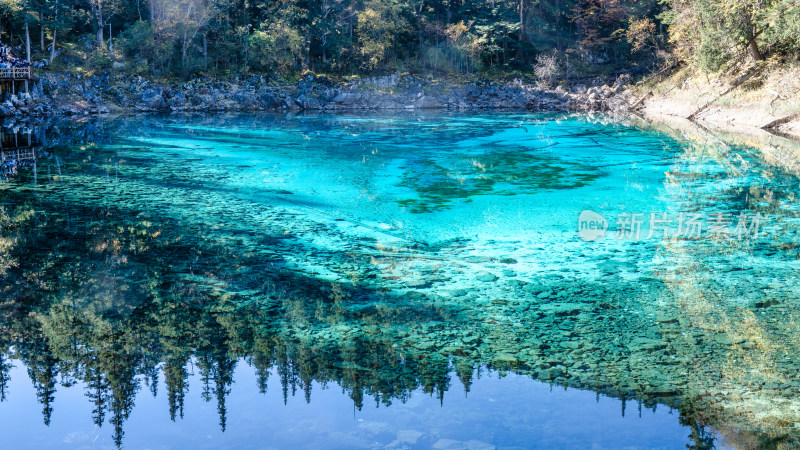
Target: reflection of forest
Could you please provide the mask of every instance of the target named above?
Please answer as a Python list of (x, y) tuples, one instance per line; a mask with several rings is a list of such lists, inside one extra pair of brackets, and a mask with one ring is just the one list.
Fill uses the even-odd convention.
[[(62, 205), (49, 205), (62, 210), (44, 214), (42, 201), (36, 206), (38, 226), (27, 232), (34, 218), (22, 204), (2, 218), (18, 244), (6, 257), (8, 287), (3, 298), (0, 334), (3, 362), (0, 368), (0, 394), (5, 395), (11, 358), (25, 363), (41, 404), (44, 423), (49, 422), (58, 383), (84, 382), (93, 405), (93, 419), (96, 424), (111, 423), (117, 443), (122, 443), (124, 422), (131, 412), (136, 392), (147, 387), (156, 394), (158, 374), (165, 376), (169, 411), (174, 421), (182, 416), (191, 359), (203, 378), (202, 398), (217, 402), (220, 428), (226, 429), (225, 396), (230, 392), (234, 367), (242, 360), (256, 368), (260, 390), (266, 390), (269, 371), (277, 372), (284, 397), (301, 393), (310, 402), (312, 382), (341, 384), (359, 409), (370, 399), (385, 405), (407, 398), (417, 388), (443, 399), (454, 370), (468, 391), (474, 373), (484, 363), (498, 369), (537, 374), (529, 356), (503, 353), (502, 349), (482, 346), (469, 337), (451, 339), (451, 346), (443, 348), (438, 339), (426, 341), (427, 332), (477, 327), (468, 332), (483, 335), (489, 344), (497, 340), (481, 329), (483, 324), (470, 324), (463, 312), (358, 288), (320, 283), (279, 270), (280, 261), (267, 261), (226, 248), (187, 242), (184, 236), (169, 232), (173, 224), (156, 224), (143, 217), (124, 217), (115, 212), (69, 208), (69, 225)], [(568, 385), (587, 386), (583, 380), (550, 370), (537, 372), (548, 379)], [(599, 385), (598, 391), (625, 397), (614, 385)], [(698, 440), (707, 440), (700, 426), (696, 428)]]
[[(153, 390), (160, 367), (165, 375), (171, 417), (181, 416), (190, 360), (194, 358), (204, 380), (203, 396), (218, 401), (221, 428), (225, 428), (225, 396), (230, 388), (234, 366), (243, 358), (258, 370), (260, 389), (266, 389), (268, 371), (276, 367), (285, 396), (302, 389), (310, 401), (310, 381), (336, 381), (346, 388), (359, 408), (367, 395), (387, 404), (419, 387), (443, 395), (449, 381), (448, 359), (432, 352), (419, 359), (404, 359), (390, 336), (375, 332), (311, 342), (305, 330), (310, 326), (326, 326), (358, 320), (365, 325), (393, 319), (369, 306), (355, 317), (349, 309), (370, 303), (375, 294), (328, 286), (266, 269), (275, 262), (256, 259), (211, 246), (202, 248), (181, 243), (181, 236), (166, 234), (163, 227), (121, 217), (109, 211), (70, 211), (70, 225), (65, 216), (38, 213), (39, 226), (32, 232), (22, 231), (32, 225), (32, 216), (20, 205), (15, 212), (4, 211), (3, 222), (19, 244), (4, 256), (9, 283), (4, 296), (1, 338), (4, 357), (0, 387), (5, 395), (9, 367), (8, 356), (21, 359), (28, 368), (43, 407), (44, 422), (48, 423), (58, 378), (84, 381), (91, 390), (87, 394), (95, 404), (94, 419), (99, 426), (107, 417), (121, 440), (123, 423), (132, 409), (134, 395), (140, 387), (135, 377), (143, 374)], [(214, 291), (220, 286), (241, 286), (245, 284), (263, 289), (247, 301)], [(406, 308), (402, 313), (407, 320), (443, 320), (441, 310)], [(460, 367), (467, 384), (472, 374), (473, 366)]]
[[(0, 326), (0, 395), (6, 395), (10, 357), (26, 364), (48, 424), (58, 383), (85, 382), (97, 424), (112, 423), (119, 444), (138, 389), (157, 387), (156, 379), (163, 373), (171, 418), (182, 417), (190, 361), (194, 361), (204, 379), (203, 398), (217, 402), (221, 428), (226, 426), (225, 396), (230, 392), (234, 367), (243, 361), (253, 366), (259, 375), (259, 387), (265, 391), (270, 371), (279, 374), (284, 396), (302, 393), (309, 402), (311, 381), (337, 383), (345, 389), (359, 408), (370, 398), (387, 405), (419, 389), (443, 398), (455, 370), (467, 391), (475, 371), (482, 367), (520, 372), (555, 384), (589, 389), (651, 407), (662, 403), (678, 409), (684, 422), (693, 426), (697, 447), (707, 446), (710, 440), (697, 421), (718, 426), (732, 420), (723, 406), (717, 409), (703, 396), (718, 383), (715, 377), (746, 351), (717, 338), (706, 326), (679, 317), (686, 286), (653, 278), (609, 282), (538, 280), (509, 286), (508, 298), (474, 299), (430, 296), (418, 291), (398, 293), (358, 281), (367, 273), (356, 273), (352, 283), (342, 284), (321, 281), (285, 268), (279, 251), (267, 253), (256, 249), (279, 248), (285, 236), (260, 234), (257, 248), (233, 238), (220, 239), (213, 229), (191, 229), (154, 211), (135, 211), (65, 202), (38, 189), (0, 192), (0, 274), (4, 280)], [(57, 184), (62, 170), (109, 172), (120, 162), (113, 153), (71, 141), (52, 150), (60, 157), (41, 165), (38, 184)], [(96, 143), (111, 139), (101, 127), (91, 123), (91, 129), (66, 133)], [(569, 300), (547, 301), (536, 295), (544, 289), (567, 293)], [(735, 423), (733, 434), (748, 432), (743, 423)], [(32, 185), (29, 173), (19, 182)], [(746, 441), (770, 438), (758, 435)]]

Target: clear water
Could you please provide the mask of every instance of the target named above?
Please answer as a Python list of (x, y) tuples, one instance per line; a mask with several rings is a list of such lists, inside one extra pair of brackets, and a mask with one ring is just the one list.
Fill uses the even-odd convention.
[[(588, 116), (501, 115), (413, 116), (227, 116), (208, 118), (143, 118), (54, 124), (29, 130), (38, 150), (36, 162), (22, 164), (0, 184), (0, 276), (4, 279), (0, 347), (2, 351), (0, 420), (10, 428), (12, 446), (192, 446), (441, 448), (746, 446), (795, 441), (799, 416), (796, 258), (798, 177), (762, 160), (759, 151), (706, 136), (688, 138)], [(601, 215), (609, 226), (603, 239), (588, 242), (578, 216), (587, 209)], [(629, 218), (643, 222), (637, 232)]]

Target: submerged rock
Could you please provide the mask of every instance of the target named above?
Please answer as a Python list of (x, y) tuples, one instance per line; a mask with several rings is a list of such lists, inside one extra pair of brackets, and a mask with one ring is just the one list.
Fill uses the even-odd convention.
[(479, 274), (476, 278), (476, 280), (483, 282), (493, 282), (498, 280), (497, 276), (493, 274), (488, 272), (486, 272)]
[(557, 317), (574, 316), (578, 315), (584, 311), (585, 305), (578, 303), (557, 303), (553, 304), (545, 304), (540, 306), (540, 308), (546, 315), (553, 315)]
[(421, 437), (425, 434), (416, 430), (402, 430), (397, 432), (397, 441), (401, 443), (416, 444)]
[(754, 307), (757, 308), (767, 308), (773, 306), (778, 305), (782, 302), (776, 299), (764, 299), (762, 300), (758, 300), (754, 302)]

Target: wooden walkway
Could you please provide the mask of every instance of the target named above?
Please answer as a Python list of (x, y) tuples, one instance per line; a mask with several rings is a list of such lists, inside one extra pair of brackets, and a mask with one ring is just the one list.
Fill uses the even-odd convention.
[(30, 67), (11, 67), (9, 68), (0, 68), (0, 95), (7, 93), (16, 94), (20, 92), (30, 93), (30, 88), (29, 84), (31, 81), (35, 82), (39, 81), (39, 77), (35, 75)]
[(32, 72), (30, 67), (12, 67), (10, 68), (0, 68), (0, 80), (32, 80)]

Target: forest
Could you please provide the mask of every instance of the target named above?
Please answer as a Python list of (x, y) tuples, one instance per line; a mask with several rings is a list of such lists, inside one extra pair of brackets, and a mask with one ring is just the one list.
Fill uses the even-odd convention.
[(535, 73), (540, 79), (598, 73), (645, 73), (683, 63), (714, 73), (746, 58), (758, 60), (774, 58), (782, 62), (796, 61), (800, 52), (800, 3), (794, 0), (273, 0), (1, 0), (0, 5), (0, 40), (39, 67), (126, 71), (135, 74), (159, 77), (234, 76), (262, 73), (279, 79), (296, 76), (306, 71), (339, 76), (404, 72), (452, 75), (501, 75)]

